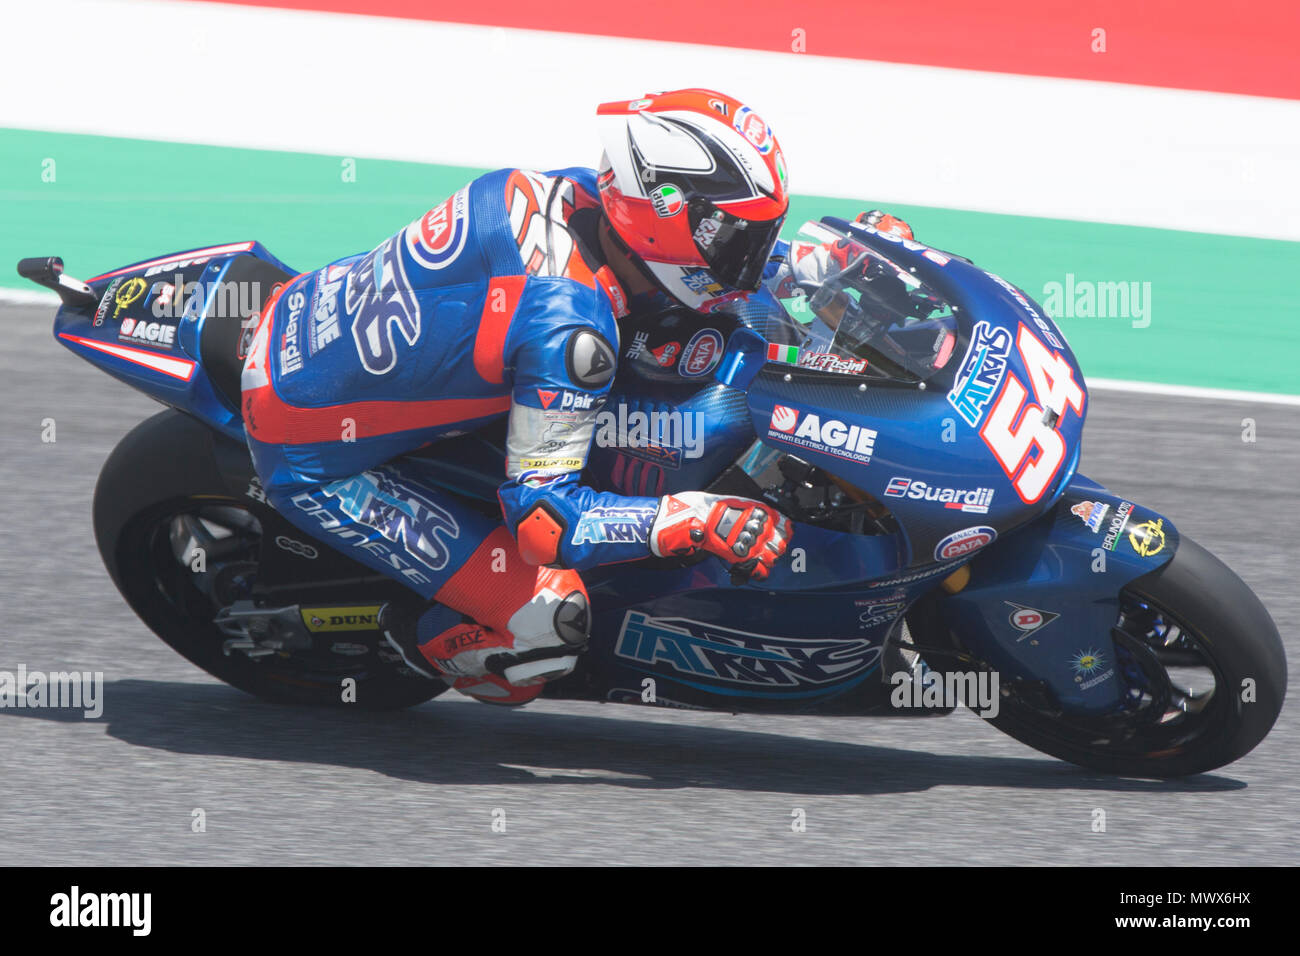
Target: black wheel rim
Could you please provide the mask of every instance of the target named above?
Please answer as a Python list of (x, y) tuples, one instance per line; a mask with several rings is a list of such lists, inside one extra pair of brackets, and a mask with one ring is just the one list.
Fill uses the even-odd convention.
[[(228, 637), (215, 624), (219, 610), (238, 600), (255, 600), (263, 528), (254, 511), (234, 499), (187, 500), (175, 501), (141, 518), (143, 553), (148, 555), (150, 605), (164, 604), (172, 632), (180, 628), (190, 637), (187, 656), (227, 680), (233, 680), (232, 673), (271, 680), (283, 685), (336, 694), (343, 676), (360, 681), (389, 671), (395, 661), (381, 661), (373, 649), (363, 656), (345, 656), (329, 652), (330, 642), (314, 642), (311, 648), (295, 648), (254, 656), (227, 648)], [(202, 570), (196, 570), (195, 549), (202, 549)]]
[(1127, 590), (1120, 594), (1120, 608), (1112, 633), (1123, 696), (1119, 709), (1106, 715), (1087, 717), (1047, 713), (1017, 698), (1014, 692), (1009, 701), (1016, 719), (1031, 726), (1036, 734), (1103, 758), (1140, 757), (1153, 760), (1177, 756), (1225, 733), (1230, 716), (1232, 694), (1224, 668), (1210, 645), (1172, 611), (1146, 596)]

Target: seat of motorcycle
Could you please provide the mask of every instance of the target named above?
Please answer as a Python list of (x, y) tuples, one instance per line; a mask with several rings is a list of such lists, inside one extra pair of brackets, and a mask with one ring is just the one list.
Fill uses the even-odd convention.
[[(240, 411), (241, 377), (244, 356), (240, 343), (245, 331), (243, 317), (237, 314), (224, 315), (211, 314), (204, 318), (199, 345), (201, 363), (218, 393), (234, 411)], [(259, 307), (269, 296), (274, 285), (290, 280), (293, 275), (264, 260), (244, 253), (235, 258), (228, 267), (222, 281), (226, 283), (257, 283), (249, 287), (257, 292), (253, 297)], [(235, 301), (244, 300), (239, 295)]]

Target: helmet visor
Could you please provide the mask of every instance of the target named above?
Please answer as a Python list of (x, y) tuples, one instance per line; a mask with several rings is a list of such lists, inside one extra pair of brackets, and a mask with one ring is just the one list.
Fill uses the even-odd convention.
[(688, 203), (688, 219), (695, 244), (712, 274), (723, 283), (741, 291), (752, 292), (759, 288), (763, 273), (785, 217), (767, 221), (752, 221), (733, 216), (708, 200), (697, 198)]

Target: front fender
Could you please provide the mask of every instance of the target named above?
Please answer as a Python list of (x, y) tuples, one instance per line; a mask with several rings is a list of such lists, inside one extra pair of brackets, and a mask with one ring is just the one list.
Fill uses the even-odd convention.
[(1119, 680), (1111, 629), (1116, 622), (1120, 591), (1130, 582), (1168, 562), (1178, 547), (1178, 532), (1167, 518), (1115, 495), (1083, 476), (1076, 475), (1051, 510), (982, 551), (970, 564), (970, 581), (958, 593), (938, 595), (936, 602), (939, 623), (969, 651), (988, 662), (998, 672), (1003, 685), (1012, 680), (1043, 681), (1066, 712), (1101, 713), (1119, 705), (1125, 685)]

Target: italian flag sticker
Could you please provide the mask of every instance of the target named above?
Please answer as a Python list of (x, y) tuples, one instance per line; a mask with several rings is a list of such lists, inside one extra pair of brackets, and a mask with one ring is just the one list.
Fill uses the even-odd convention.
[(798, 346), (788, 345), (768, 344), (767, 359), (771, 361), (785, 362), (791, 364), (796, 364), (799, 351)]

